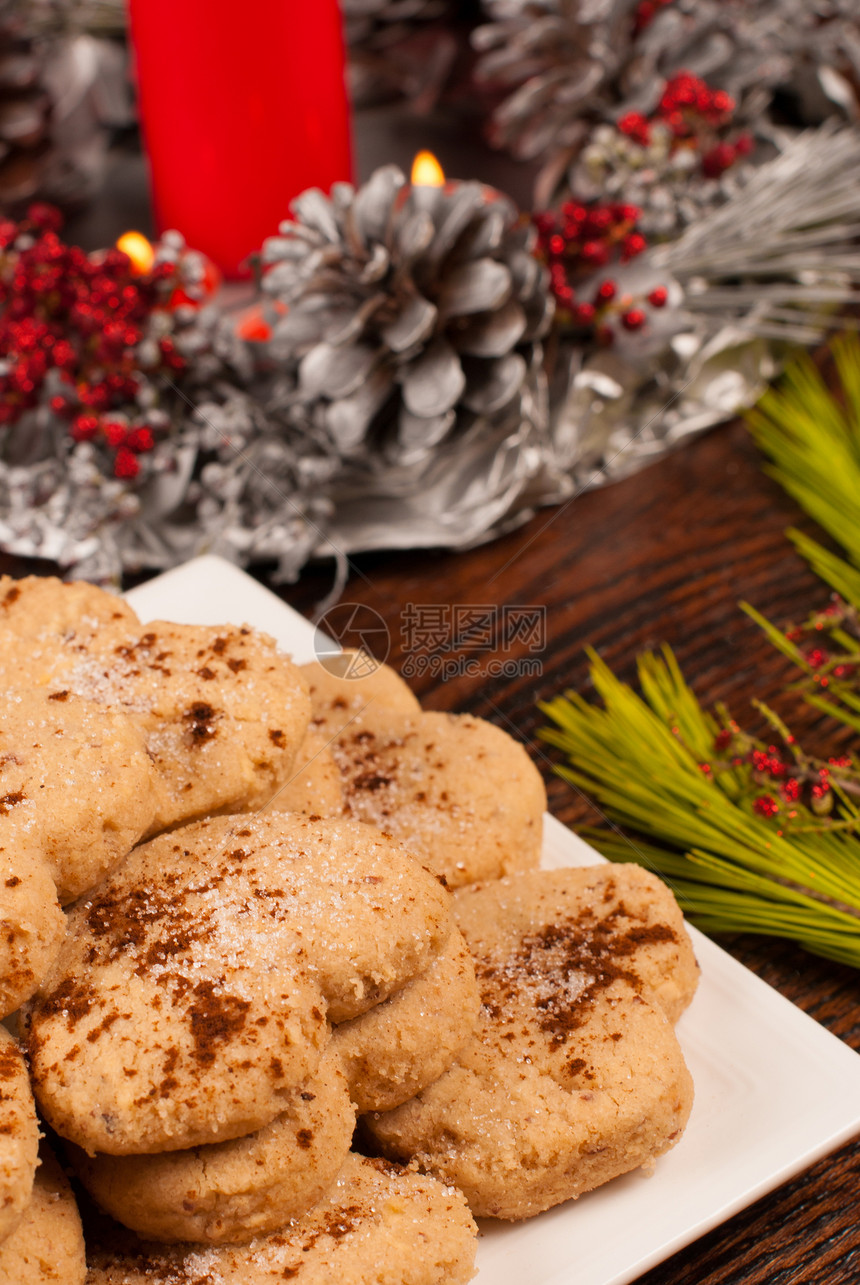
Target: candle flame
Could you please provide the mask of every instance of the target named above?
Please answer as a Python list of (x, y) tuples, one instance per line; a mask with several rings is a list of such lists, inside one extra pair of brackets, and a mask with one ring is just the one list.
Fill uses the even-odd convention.
[(116, 248), (127, 255), (131, 263), (133, 275), (144, 275), (152, 269), (155, 258), (155, 251), (152, 245), (144, 235), (135, 231), (129, 231), (119, 237), (116, 243)]
[(414, 159), (411, 175), (411, 181), (414, 186), (440, 187), (444, 185), (445, 179), (444, 171), (436, 158), (431, 152), (425, 150), (419, 152)]

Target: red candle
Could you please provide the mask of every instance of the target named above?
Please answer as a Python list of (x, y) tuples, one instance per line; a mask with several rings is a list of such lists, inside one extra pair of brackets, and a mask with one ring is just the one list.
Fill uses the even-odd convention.
[(178, 228), (191, 246), (206, 253), (228, 276), (242, 275), (242, 262), (287, 216), (290, 199), (312, 185), (327, 191), (334, 181), (352, 179), (352, 168), (341, 19), (337, 0), (148, 0), (130, 0), (131, 20), (135, 50), (141, 121), (151, 170), (155, 214), (159, 229)]

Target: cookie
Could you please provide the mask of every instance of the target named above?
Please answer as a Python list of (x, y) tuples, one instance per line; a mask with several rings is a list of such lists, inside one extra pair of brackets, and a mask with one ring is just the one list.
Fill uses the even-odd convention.
[[(37, 1160), (39, 1130), (26, 1062), (17, 1042), (0, 1024), (0, 1242), (4, 1241), (20, 1222), (30, 1200)], [(15, 1280), (12, 1276), (5, 1278), (0, 1272), (0, 1279)]]
[(67, 585), (52, 579), (14, 581), (0, 580), (0, 686), (47, 686), (53, 693), (65, 690), (127, 714), (137, 724), (161, 781), (159, 808), (148, 832), (153, 833), (200, 816), (262, 806), (290, 776), (294, 757), (307, 729), (310, 709), (305, 680), (269, 637), (248, 628), (191, 626), (157, 622), (142, 626), (128, 606), (93, 586)]
[(66, 921), (57, 899), (55, 883), (43, 858), (40, 841), (14, 820), (11, 811), (0, 811), (0, 1017), (7, 1017), (32, 995), (48, 972), (58, 953), (66, 931)]
[(300, 1220), (267, 1237), (254, 1240), (248, 1246), (208, 1248), (190, 1246), (162, 1247), (108, 1238), (91, 1248), (88, 1285), (221, 1285), (281, 1285), (288, 1280), (299, 1285), (392, 1285), (464, 1285), (474, 1275), (477, 1230), (461, 1194), (433, 1180), (378, 1161), (350, 1154), (329, 1194)]
[(58, 1133), (92, 1153), (155, 1154), (243, 1136), (269, 1124), (287, 1105), (287, 1094), (315, 1072), (329, 1034), (326, 1018), (346, 1021), (385, 999), (431, 963), (451, 933), (451, 901), (441, 886), (392, 840), (352, 820), (312, 820), (285, 813), (221, 818), (195, 823), (142, 845), (90, 898), (74, 907), (59, 958), (27, 1011), (26, 1027), (35, 1092), (45, 1116)]
[(21, 829), (35, 837), (57, 888), (59, 899), (65, 904), (82, 894), (125, 856), (150, 827), (158, 807), (158, 783), (140, 731), (129, 718), (71, 694), (67, 689), (11, 689), (0, 693), (4, 717), (0, 726), (0, 810)]
[(56, 956), (66, 928), (59, 901), (68, 902), (92, 886), (130, 851), (148, 828), (157, 809), (157, 781), (140, 732), (128, 718), (58, 689), (7, 689), (0, 694), (4, 714), (0, 736), (0, 1017), (11, 1013), (34, 992)]
[(344, 810), (344, 794), (340, 775), (327, 740), (317, 731), (310, 728), (297, 753), (290, 778), (268, 803), (267, 808), (277, 811), (291, 811), (323, 817), (342, 815)]
[(166, 796), (164, 806), (151, 828), (154, 832), (200, 816), (261, 807), (290, 776), (296, 752), (307, 730), (310, 706), (304, 683), (297, 670), (268, 637), (245, 627), (210, 628), (151, 622), (108, 657), (108, 679), (102, 677), (100, 656), (85, 658), (72, 667), (68, 679), (75, 690), (110, 705), (130, 710), (144, 733), (148, 751), (162, 779)]
[[(97, 644), (107, 655), (112, 645), (119, 645), (124, 637), (140, 626), (134, 610), (120, 598), (86, 582), (65, 583), (54, 577), (31, 576), (18, 580), (3, 575), (0, 579), (0, 686), (52, 686), (66, 659), (79, 647), (86, 651)], [(27, 639), (27, 646), (21, 646), (21, 639)]]
[(546, 798), (542, 778), (523, 747), (498, 727), (472, 716), (437, 713), (398, 716), (374, 707), (365, 711), (340, 733), (332, 748), (343, 777), (348, 813), (394, 835), (434, 872), (444, 876), (450, 888), (538, 866)]
[(312, 710), (311, 719), (313, 728), (328, 741), (339, 733), (356, 717), (370, 710), (381, 719), (384, 711), (417, 716), (421, 711), (420, 704), (407, 685), (391, 667), (377, 663), (362, 652), (347, 650), (337, 655), (327, 656), (324, 662), (313, 662), (300, 668), (308, 683)]
[(350, 1095), (359, 1112), (389, 1110), (410, 1099), (438, 1078), (448, 1068), (470, 1036), (479, 1015), (480, 999), (471, 957), (460, 932), (454, 929), (445, 948), (429, 968), (386, 1001), (353, 1020), (334, 1026), (331, 1043), (348, 1077)]
[(475, 959), (483, 1005), (477, 1031), (449, 1071), (417, 1097), (393, 1111), (366, 1117), (366, 1126), (376, 1145), (393, 1158), (408, 1160), (463, 1189), (474, 1214), (509, 1219), (528, 1217), (637, 1167), (650, 1164), (679, 1139), (692, 1105), (692, 1084), (667, 1013), (676, 1016), (693, 995), (698, 971), (680, 914), (672, 896), (653, 876), (635, 866), (598, 867), (527, 874), (460, 891), (455, 898), (457, 920)]
[(0, 1280), (11, 1285), (83, 1285), (87, 1278), (84, 1241), (80, 1219), (73, 1193), (65, 1176), (44, 1142), (40, 1150), (40, 1161), (30, 1199), (17, 1226), (8, 1238), (0, 1244)]
[(307, 1212), (331, 1187), (350, 1149), (356, 1116), (337, 1057), (329, 1052), (316, 1075), (291, 1094), (287, 1108), (261, 1131), (243, 1138), (193, 1149), (150, 1156), (88, 1156), (77, 1148), (70, 1148), (69, 1157), (79, 1177), (101, 1208), (146, 1239), (168, 1242), (242, 1243), (275, 1230)]

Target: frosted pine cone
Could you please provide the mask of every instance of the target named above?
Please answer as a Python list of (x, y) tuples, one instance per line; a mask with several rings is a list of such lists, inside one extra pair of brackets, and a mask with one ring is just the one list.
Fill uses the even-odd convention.
[(533, 234), (507, 199), (475, 182), (411, 189), (398, 168), (388, 165), (357, 191), (345, 183), (334, 186), (330, 200), (314, 189), (293, 202), (293, 219), (281, 225), (281, 235), (265, 242), (263, 288), (271, 303), (272, 336), (268, 355), (278, 372), (271, 409), (313, 436), (323, 451), (353, 460), (366, 455), (382, 464), (412, 464), (447, 439), (486, 432), (522, 413), (525, 403), (534, 404), (542, 335), (553, 311), (544, 272), (531, 252)]

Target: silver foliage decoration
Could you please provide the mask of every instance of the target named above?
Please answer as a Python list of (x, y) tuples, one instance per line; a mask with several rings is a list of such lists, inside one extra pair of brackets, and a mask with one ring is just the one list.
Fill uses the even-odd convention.
[(729, 92), (738, 102), (738, 120), (759, 124), (777, 90), (787, 91), (801, 120), (815, 124), (836, 113), (852, 121), (858, 116), (857, 86), (860, 82), (860, 14), (853, 0), (670, 0), (643, 24), (639, 0), (484, 0), (489, 22), (475, 31), (472, 39), (479, 54), (478, 77), (506, 94), (491, 119), (490, 140), (524, 158), (544, 157), (547, 165), (538, 183), (538, 204), (545, 204), (589, 131), (589, 123), (614, 119), (630, 110), (647, 112), (653, 108), (662, 81), (686, 70)]
[(558, 468), (568, 467), (581, 486), (597, 485), (636, 470), (674, 445), (752, 405), (794, 346), (815, 344), (833, 326), (845, 323), (844, 309), (860, 287), (860, 131), (826, 126), (800, 134), (776, 157), (755, 169), (748, 182), (725, 202), (692, 224), (679, 239), (653, 248), (617, 274), (619, 289), (641, 295), (658, 283), (669, 288), (669, 304), (655, 325), (600, 352), (564, 345), (554, 385), (553, 424)]
[(658, 121), (650, 127), (650, 139), (643, 144), (631, 139), (609, 124), (598, 125), (570, 166), (565, 177), (564, 196), (574, 193), (579, 201), (619, 201), (636, 206), (641, 211), (636, 227), (649, 238), (663, 240), (677, 237), (683, 230), (737, 193), (756, 170), (752, 162), (734, 163), (720, 176), (708, 177), (701, 174), (701, 153), (686, 147), (672, 148), (671, 132), (665, 124)]

